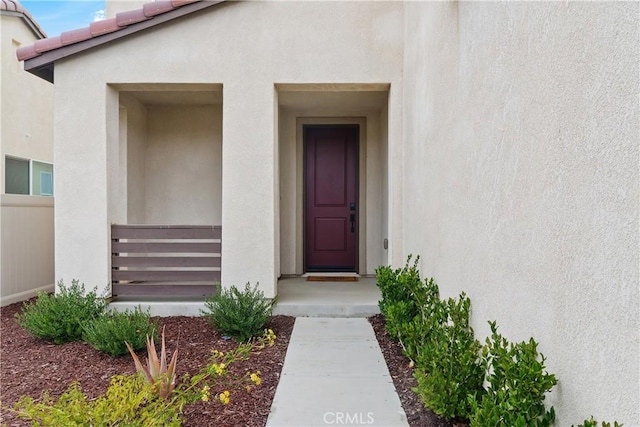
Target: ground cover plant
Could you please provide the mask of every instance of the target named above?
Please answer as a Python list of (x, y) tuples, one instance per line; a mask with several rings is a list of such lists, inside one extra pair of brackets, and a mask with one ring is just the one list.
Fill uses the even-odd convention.
[(139, 375), (117, 375), (112, 378), (106, 393), (94, 399), (88, 399), (79, 384), (75, 382), (57, 399), (50, 396), (46, 391), (41, 399), (34, 399), (29, 396), (23, 396), (15, 406), (15, 412), (20, 418), (28, 420), (38, 426), (59, 426), (72, 427), (95, 426), (109, 426), (124, 425), (133, 427), (154, 426), (181, 426), (181, 421), (178, 410), (159, 399), (153, 398), (153, 393), (150, 385), (145, 383)]
[[(32, 422), (16, 418), (17, 414), (4, 409), (13, 406), (21, 396), (28, 396), (39, 402), (43, 392), (48, 389), (50, 398), (57, 401), (76, 381), (81, 392), (90, 403), (105, 396), (113, 381), (118, 381), (118, 396), (123, 391), (130, 393), (132, 389), (140, 391), (139, 385), (133, 383), (133, 379), (140, 380), (130, 355), (114, 357), (94, 349), (86, 342), (76, 341), (55, 345), (50, 342), (36, 338), (19, 326), (14, 316), (21, 311), (22, 303), (18, 303), (2, 308), (0, 328), (2, 339), (0, 343), (0, 401), (3, 408), (0, 415), (0, 422), (12, 426), (30, 426)], [(205, 384), (200, 382), (194, 402), (183, 405), (182, 426), (214, 426), (226, 425), (263, 426), (266, 421), (282, 366), (294, 320), (287, 316), (272, 316), (265, 326), (277, 335), (274, 345), (252, 350), (247, 360), (239, 360), (225, 367), (225, 375), (229, 378), (243, 378), (243, 387), (250, 386), (250, 391), (225, 388), (223, 383), (216, 385), (209, 382), (208, 401), (203, 401)], [(233, 340), (224, 339), (221, 332), (210, 327), (206, 319), (202, 317), (173, 316), (162, 318), (152, 318), (160, 328), (165, 327), (167, 352), (170, 359), (174, 349), (180, 348), (176, 370), (179, 385), (186, 375), (190, 384), (192, 378), (200, 374), (202, 369), (215, 363), (225, 363), (224, 359), (212, 360), (212, 350), (216, 349), (227, 357), (239, 344)], [(257, 386), (250, 374), (256, 374), (261, 384)], [(220, 394), (229, 402), (223, 404)], [(137, 353), (140, 358), (144, 359), (144, 353)]]

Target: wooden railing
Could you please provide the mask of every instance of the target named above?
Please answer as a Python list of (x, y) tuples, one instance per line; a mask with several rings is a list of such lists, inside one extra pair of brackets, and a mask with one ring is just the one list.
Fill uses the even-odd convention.
[(131, 297), (157, 296), (168, 297), (203, 297), (213, 294), (218, 290), (221, 276), (221, 226), (132, 225), (111, 225), (111, 233), (112, 297)]

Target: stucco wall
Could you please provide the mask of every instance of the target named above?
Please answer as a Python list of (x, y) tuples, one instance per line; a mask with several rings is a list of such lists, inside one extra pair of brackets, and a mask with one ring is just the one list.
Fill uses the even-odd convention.
[(145, 175), (146, 171), (145, 160), (145, 155), (147, 144), (147, 109), (143, 104), (133, 97), (121, 93), (119, 101), (122, 108), (119, 113), (125, 117), (121, 124), (125, 129), (127, 159), (126, 172), (122, 179), (126, 181), (127, 192), (126, 197), (126, 206), (127, 214), (125, 222), (131, 224), (144, 224), (146, 208), (145, 201)]
[(2, 66), (0, 71), (1, 81), (0, 105), (1, 112), (0, 119), (1, 147), (3, 160), (0, 168), (0, 192), (4, 193), (4, 155), (10, 155), (52, 163), (53, 159), (53, 97), (54, 89), (53, 85), (23, 70), (23, 64), (17, 61), (15, 51), (18, 47), (31, 45), (38, 39), (20, 17), (0, 15), (1, 23), (0, 27)]
[(405, 4), (403, 195), (403, 253), (421, 254), (423, 275), (436, 277), (445, 298), (466, 291), (472, 299), (473, 325), (480, 340), (488, 333), (487, 320), (496, 320), (503, 334), (513, 341), (535, 337), (559, 383), (549, 402), (556, 406), (557, 425), (574, 425), (593, 414), (597, 419), (618, 420), (626, 425), (640, 425), (638, 226), (639, 222), (638, 3), (494, 3), (454, 2)]
[(168, 106), (148, 106), (148, 122), (147, 145), (145, 156), (145, 224), (172, 224), (221, 225), (222, 155), (221, 106)]
[[(121, 164), (117, 188), (122, 189), (116, 196), (119, 200), (112, 203), (111, 211), (125, 212), (119, 219), (117, 214), (111, 217), (113, 222), (133, 224), (170, 224), (221, 225), (222, 128), (222, 105), (172, 104), (144, 104), (131, 93), (121, 92), (119, 99), (119, 141)], [(171, 98), (171, 92), (161, 92), (165, 98)]]
[[(57, 184), (58, 200), (62, 207), (56, 211), (57, 277), (75, 277), (104, 287), (109, 277), (108, 226), (112, 216), (104, 211), (108, 203), (107, 184), (115, 179), (106, 172), (119, 159), (112, 147), (118, 144), (118, 101), (112, 92), (120, 83), (214, 83), (223, 85), (222, 127), (223, 133), (222, 165), (223, 285), (259, 282), (266, 295), (273, 296), (279, 267), (278, 186), (279, 179), (276, 83), (388, 83), (401, 89), (402, 55), (402, 4), (393, 2), (230, 2), (91, 51), (56, 62), (56, 154), (61, 163)], [(388, 114), (395, 115), (390, 132), (396, 139), (400, 133), (399, 104), (395, 101)]]
[(14, 52), (16, 48), (34, 43), (38, 38), (20, 17), (1, 14), (0, 20), (0, 211), (0, 305), (5, 305), (34, 296), (38, 290), (52, 290), (54, 281), (53, 206), (53, 197), (6, 195), (4, 182), (5, 174), (5, 159), (6, 155), (52, 163), (53, 156), (53, 85), (24, 71), (22, 64), (18, 62)]

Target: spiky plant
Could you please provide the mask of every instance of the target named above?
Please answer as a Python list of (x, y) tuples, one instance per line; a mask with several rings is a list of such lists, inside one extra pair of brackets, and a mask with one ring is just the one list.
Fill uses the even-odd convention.
[(142, 364), (130, 345), (126, 341), (125, 343), (134, 361), (137, 372), (142, 373), (147, 382), (153, 386), (158, 392), (159, 397), (166, 399), (171, 395), (176, 385), (176, 368), (178, 352), (177, 347), (172, 356), (171, 360), (167, 365), (167, 355), (165, 343), (165, 331), (163, 326), (162, 334), (161, 353), (159, 358), (157, 354), (153, 337), (147, 336), (147, 351), (148, 355), (146, 367)]

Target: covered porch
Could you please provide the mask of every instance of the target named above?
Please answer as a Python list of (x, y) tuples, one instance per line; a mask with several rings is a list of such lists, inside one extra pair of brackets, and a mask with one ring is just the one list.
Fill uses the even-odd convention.
[[(275, 84), (267, 97), (274, 109), (259, 115), (273, 116), (273, 137), (245, 142), (240, 140), (255, 133), (235, 126), (248, 120), (233, 114), (246, 97), (223, 89), (223, 84), (118, 83), (109, 85), (107, 162), (106, 167), (110, 251), (111, 297), (119, 303), (155, 301), (182, 303), (187, 298), (203, 298), (222, 287), (257, 284), (268, 299), (277, 295), (282, 306), (293, 304), (302, 316), (308, 299), (315, 295), (318, 300), (317, 314), (342, 294), (355, 297), (351, 306), (328, 310), (327, 315), (373, 314), (377, 308), (377, 290), (371, 277), (377, 266), (388, 264), (389, 210), (388, 171), (389, 155), (389, 83), (333, 84)], [(350, 248), (348, 264), (336, 267), (333, 262), (310, 263), (310, 247), (317, 253), (333, 253), (344, 247)], [(355, 282), (305, 283), (305, 273), (316, 272), (328, 273), (337, 271), (360, 278)], [(354, 131), (342, 147), (343, 141), (328, 138), (309, 141), (305, 136), (308, 129)], [(311, 204), (330, 210), (310, 219)], [(323, 190), (322, 196), (312, 197), (316, 188)], [(269, 152), (252, 158), (257, 149)], [(365, 291), (364, 299), (353, 290)], [(349, 157), (340, 157), (349, 147)], [(311, 158), (311, 141), (316, 149)], [(320, 237), (313, 241), (311, 231)], [(203, 234), (205, 229), (215, 233)]]

